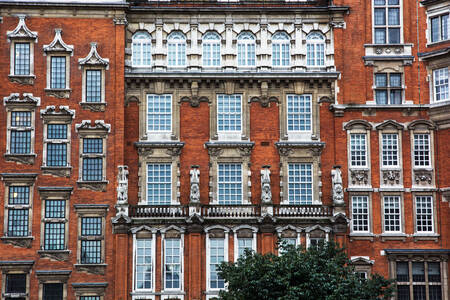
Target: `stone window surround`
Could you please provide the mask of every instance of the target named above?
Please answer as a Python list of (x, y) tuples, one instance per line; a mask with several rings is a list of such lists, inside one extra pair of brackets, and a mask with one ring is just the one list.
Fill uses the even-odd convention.
[(426, 46), (428, 47), (432, 46), (437, 45), (443, 42), (447, 42), (449, 40), (440, 40), (436, 42), (432, 42), (431, 29), (432, 31), (431, 22), (431, 18), (437, 17), (442, 15), (449, 14), (450, 12), (450, 7), (447, 3), (443, 2), (444, 3), (438, 3), (429, 7), (427, 7), (426, 11), (427, 19), (427, 23), (426, 38), (427, 42)]
[[(82, 99), (80, 104), (83, 109), (88, 109), (95, 112), (105, 111), (107, 103), (106, 102), (106, 71), (109, 70), (109, 59), (102, 58), (97, 51), (97, 42), (90, 42), (91, 48), (89, 54), (85, 58), (81, 58), (78, 60), (79, 68), (82, 72)], [(86, 74), (87, 70), (101, 70), (101, 102), (86, 102), (86, 92), (87, 78)]]
[[(6, 152), (4, 155), (6, 161), (12, 161), (21, 163), (26, 164), (34, 164), (36, 156), (35, 149), (35, 130), (36, 118), (35, 113), (38, 106), (40, 106), (40, 97), (34, 97), (33, 94), (27, 93), (23, 93), (23, 99), (20, 100), (19, 93), (11, 93), (10, 96), (3, 98), (3, 105), (5, 106), (7, 114), (6, 122), (7, 126), (6, 145)], [(10, 149), (11, 133), (11, 111), (27, 111), (31, 112), (31, 138), (30, 153), (24, 154), (12, 154)]]
[[(70, 57), (73, 56), (73, 52), (74, 48), (73, 45), (68, 45), (63, 41), (61, 36), (62, 30), (56, 27), (55, 32), (55, 36), (53, 40), (50, 44), (43, 46), (44, 56), (47, 56), (46, 83), (46, 88), (44, 89), (47, 95), (52, 96), (59, 98), (69, 98), (71, 93), (70, 84)], [(57, 89), (51, 88), (51, 58), (54, 56), (60, 56), (65, 57), (65, 69), (66, 73), (65, 78), (65, 88), (61, 89)]]
[[(353, 120), (344, 124), (343, 128), (347, 133), (347, 149), (348, 171), (348, 188), (357, 187), (362, 187), (371, 189), (371, 157), (370, 136), (372, 125), (368, 122), (364, 120)], [(351, 147), (350, 140), (350, 134), (366, 134), (367, 166), (363, 167), (350, 165), (351, 159), (351, 155), (350, 151)]]
[(33, 260), (29, 261), (0, 261), (0, 268), (2, 275), (1, 300), (3, 300), (7, 297), (6, 290), (6, 276), (10, 274), (26, 274), (26, 295), (22, 295), (25, 300), (29, 300), (30, 292), (30, 279), (32, 268), (34, 264)]
[[(380, 200), (381, 220), (381, 234), (379, 235), (382, 241), (393, 240), (398, 240), (405, 241), (407, 236), (405, 233), (405, 222), (406, 224), (405, 213), (404, 203), (405, 201), (403, 192), (393, 191), (380, 192), (379, 195)], [(385, 212), (384, 208), (385, 206), (384, 199), (385, 195), (386, 197), (393, 196), (398, 196), (400, 199), (400, 232), (385, 232), (384, 226)]]
[(214, 225), (210, 226), (204, 228), (206, 235), (206, 267), (206, 299), (212, 299), (218, 296), (220, 289), (212, 289), (210, 286), (210, 254), (209, 256), (210, 250), (210, 238), (224, 238), (224, 262), (229, 260), (228, 254), (229, 244), (229, 240), (230, 228), (220, 225)]
[[(55, 176), (66, 177), (70, 177), (71, 173), (72, 167), (70, 163), (71, 157), (71, 127), (72, 121), (75, 117), (75, 110), (70, 110), (68, 106), (59, 106), (59, 110), (57, 113), (55, 106), (47, 106), (46, 109), (42, 109), (40, 112), (41, 117), (43, 120), (43, 164), (41, 168), (44, 174), (50, 174)], [(47, 152), (47, 145), (51, 140), (47, 140), (47, 128), (48, 124), (67, 124), (67, 139), (63, 140), (67, 144), (66, 155), (67, 166), (60, 167), (56, 166), (46, 166)]]
[(234, 261), (236, 262), (239, 256), (238, 255), (239, 248), (238, 243), (238, 239), (241, 238), (251, 238), (252, 240), (252, 251), (257, 252), (257, 236), (258, 228), (253, 226), (247, 225), (239, 225), (239, 226), (232, 228), (233, 233), (234, 249)]
[[(418, 119), (408, 124), (407, 128), (410, 132), (411, 158), (411, 165), (412, 191), (430, 190), (430, 192), (434, 189), (435, 185), (435, 164), (434, 141), (434, 130), (436, 130), (435, 124), (428, 120)], [(414, 166), (414, 134), (429, 134), (430, 157), (430, 161), (431, 165), (427, 167)]]
[[(301, 232), (305, 229), (297, 227), (296, 227), (292, 225), (288, 225), (284, 226), (280, 226), (276, 227), (277, 237), (279, 241), (283, 238), (296, 238), (296, 246), (298, 246), (302, 244), (301, 239)], [(280, 250), (278, 248), (278, 254), (280, 254)]]
[[(161, 234), (161, 260), (164, 265), (165, 245), (165, 239), (173, 237), (174, 238), (180, 238), (180, 256), (181, 260), (180, 285), (180, 289), (168, 289), (162, 288), (162, 293), (167, 293), (167, 295), (162, 295), (162, 299), (166, 299), (177, 298), (183, 300), (184, 296), (184, 265), (185, 267), (184, 260), (184, 243), (185, 229), (176, 225), (173, 225), (160, 229)], [(165, 285), (164, 280), (165, 276), (164, 275), (165, 271), (162, 271), (162, 281), (161, 286), (163, 287)]]
[(306, 238), (306, 248), (309, 248), (311, 244), (311, 238), (314, 238), (314, 235), (318, 233), (318, 232), (322, 232), (325, 236), (324, 238), (325, 242), (328, 242), (330, 239), (330, 234), (332, 233), (332, 229), (331, 228), (327, 226), (323, 227), (323, 226), (317, 224), (317, 225), (312, 226), (305, 228)]
[(447, 67), (449, 70), (449, 74), (450, 72), (450, 58), (446, 56), (440, 56), (435, 58), (434, 58), (427, 61), (426, 67), (428, 80), (429, 84), (429, 96), (430, 102), (431, 104), (435, 104), (448, 103), (448, 101), (435, 101), (435, 97), (434, 74), (434, 70), (443, 68)]
[(89, 282), (85, 283), (72, 283), (72, 288), (74, 291), (74, 293), (77, 298), (75, 299), (79, 300), (82, 296), (96, 296), (100, 297), (100, 300), (105, 300), (105, 293), (107, 286), (108, 288), (108, 283), (106, 282)]
[[(11, 45), (10, 46), (10, 72), (8, 76), (10, 81), (19, 83), (24, 84), (33, 85), (36, 77), (34, 74), (34, 44), (38, 42), (38, 37), (37, 32), (33, 32), (28, 29), (25, 23), (26, 15), (21, 14), (16, 16), (19, 18), (19, 22), (16, 28), (12, 31), (7, 32), (8, 41)], [(18, 43), (25, 43), (23, 42), (29, 43), (30, 49), (30, 66), (30, 73), (26, 75), (15, 75), (15, 44)]]
[[(405, 128), (404, 125), (392, 120), (387, 120), (374, 127), (378, 131), (379, 151), (379, 157), (380, 179), (380, 187), (386, 186), (390, 187), (397, 186), (401, 188), (403, 187), (403, 162), (402, 147), (403, 143), (402, 132)], [(383, 145), (382, 138), (383, 134), (397, 134), (397, 154), (398, 166), (382, 166), (382, 149)]]
[(232, 142), (228, 143), (224, 142), (214, 142), (210, 143), (208, 142), (204, 144), (208, 151), (210, 157), (209, 180), (209, 205), (220, 205), (218, 202), (218, 165), (221, 163), (238, 163), (242, 164), (242, 204), (247, 205), (251, 204), (251, 182), (250, 159), (251, 152), (254, 146), (254, 142)]
[[(4, 230), (3, 235), (0, 239), (5, 243), (20, 247), (29, 248), (31, 247), (31, 244), (34, 239), (32, 235), (32, 227), (33, 205), (34, 187), (36, 179), (39, 174), (33, 173), (0, 173), (0, 175), (3, 181), (5, 186), (4, 201), (5, 205), (4, 224)], [(9, 189), (10, 186), (30, 186), (29, 205), (27, 205), (29, 211), (28, 216), (28, 222), (29, 232), (28, 236), (20, 237), (10, 237), (7, 235), (8, 223), (8, 209), (6, 203), (8, 203)]]
[(139, 182), (138, 205), (147, 205), (147, 165), (150, 163), (170, 163), (172, 172), (172, 180), (171, 184), (172, 188), (172, 198), (171, 205), (179, 205), (180, 203), (180, 158), (181, 151), (184, 144), (183, 142), (136, 142), (135, 146), (137, 149), (139, 157), (139, 167), (138, 172)]
[[(44, 257), (60, 261), (67, 261), (71, 252), (68, 248), (69, 228), (70, 204), (69, 206), (70, 196), (73, 191), (73, 187), (39, 187), (38, 189), (41, 199), (41, 218), (40, 241), (40, 250), (37, 251), (41, 258), (45, 258)], [(45, 202), (48, 200), (65, 200), (65, 233), (64, 242), (65, 240), (64, 250), (44, 250), (45, 228), (45, 224), (52, 221), (45, 218)]]
[[(107, 164), (107, 137), (110, 132), (111, 128), (110, 124), (106, 124), (103, 120), (95, 120), (93, 125), (90, 120), (82, 120), (82, 123), (76, 124), (75, 128), (78, 134), (80, 140), (79, 143), (79, 155), (80, 159), (79, 168), (79, 177), (77, 183), (78, 187), (92, 190), (97, 191), (106, 191), (106, 187), (109, 182), (106, 178)], [(82, 177), (83, 167), (83, 159), (85, 156), (89, 156), (89, 154), (83, 154), (83, 138), (102, 138), (103, 142), (103, 153), (97, 156), (103, 158), (103, 164), (102, 177), (103, 177), (101, 181), (83, 181)]]
[[(374, 236), (373, 231), (373, 222), (372, 193), (366, 192), (349, 192), (349, 214), (348, 218), (350, 219), (349, 228), (350, 226), (350, 241), (355, 240), (368, 240), (373, 241)], [(369, 231), (367, 232), (355, 232), (353, 231), (352, 220), (352, 197), (354, 196), (366, 196), (368, 199), (368, 219)]]
[(63, 296), (62, 300), (67, 300), (68, 295), (67, 294), (67, 287), (68, 283), (67, 282), (70, 276), (72, 271), (68, 270), (36, 270), (35, 272), (37, 278), (39, 282), (39, 294), (38, 299), (41, 300), (43, 299), (43, 288), (44, 284), (49, 283), (63, 283)]
[[(78, 215), (77, 228), (77, 263), (74, 265), (78, 272), (85, 272), (93, 274), (104, 275), (107, 264), (106, 261), (106, 244), (105, 240), (106, 234), (106, 216), (109, 209), (109, 205), (105, 204), (74, 204), (75, 211)], [(101, 247), (101, 263), (97, 264), (82, 264), (81, 261), (81, 219), (84, 217), (102, 217), (102, 226)]]
[[(440, 236), (438, 232), (439, 228), (438, 223), (437, 197), (436, 192), (413, 192), (411, 196), (412, 197), (413, 205), (412, 209), (413, 209), (414, 234), (412, 234), (414, 241), (423, 240), (431, 240), (437, 242)], [(416, 196), (431, 196), (433, 203), (432, 210), (433, 208), (433, 232), (429, 232), (421, 233), (417, 232), (417, 225), (416, 204)]]
[(351, 264), (354, 268), (355, 273), (362, 272), (366, 273), (367, 277), (366, 277), (368, 280), (372, 271), (372, 265), (373, 267), (375, 261), (374, 260), (370, 260), (370, 256), (353, 256), (350, 258)]

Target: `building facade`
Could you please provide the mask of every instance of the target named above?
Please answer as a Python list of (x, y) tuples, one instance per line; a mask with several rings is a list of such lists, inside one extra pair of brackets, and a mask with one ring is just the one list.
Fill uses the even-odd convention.
[(0, 249), (3, 299), (152, 300), (176, 299), (183, 300), (215, 299), (225, 284), (216, 271), (221, 261), (236, 261), (246, 248), (262, 253), (279, 253), (277, 243), (283, 240), (291, 244), (312, 247), (331, 239), (346, 247), (356, 271), (367, 278), (373, 271), (398, 281), (396, 299), (449, 299), (448, 262), (450, 175), (448, 171), (450, 126), (448, 17), (450, 2), (439, 0), (408, 1), (404, 0), (236, 1), (39, 1), (0, 1), (0, 6), (0, 58), (4, 109), (0, 113), (1, 182), (0, 186), (2, 242)]

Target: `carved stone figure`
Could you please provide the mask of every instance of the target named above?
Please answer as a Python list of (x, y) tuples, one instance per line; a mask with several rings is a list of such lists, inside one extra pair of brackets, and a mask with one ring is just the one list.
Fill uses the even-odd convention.
[(127, 204), (128, 202), (128, 176), (129, 172), (128, 171), (128, 167), (124, 165), (119, 165), (121, 166), (118, 166), (119, 171), (118, 176), (117, 198), (117, 204), (122, 205)]
[(193, 203), (199, 203), (200, 201), (200, 195), (199, 178), (200, 172), (198, 168), (198, 166), (192, 166), (192, 168), (190, 171), (190, 202)]
[(272, 201), (272, 197), (270, 181), (270, 174), (271, 174), (270, 170), (270, 166), (263, 166), (263, 168), (261, 171), (261, 197), (262, 203), (271, 203)]
[(344, 204), (344, 197), (342, 180), (342, 176), (340, 168), (340, 166), (335, 166), (333, 170), (331, 171), (332, 181), (332, 189), (333, 201), (334, 205), (340, 206)]

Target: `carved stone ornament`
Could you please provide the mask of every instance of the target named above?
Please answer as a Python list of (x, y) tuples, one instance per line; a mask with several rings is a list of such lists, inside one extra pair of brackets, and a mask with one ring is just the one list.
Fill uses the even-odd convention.
[(426, 184), (430, 185), (432, 183), (433, 173), (431, 170), (414, 170), (414, 179), (417, 185), (418, 184)]
[(55, 89), (48, 88), (44, 89), (45, 93), (49, 96), (52, 96), (61, 99), (67, 99), (70, 97), (71, 89)]
[(83, 121), (79, 124), (75, 124), (77, 125), (75, 127), (77, 131), (84, 130), (99, 130), (103, 131), (110, 132), (111, 126), (110, 124), (106, 124), (103, 120), (95, 120), (94, 125), (92, 125), (90, 120), (81, 120)]
[(121, 16), (114, 18), (113, 21), (115, 25), (127, 25), (128, 23), (128, 22), (125, 16)]
[(51, 251), (43, 250), (39, 250), (37, 251), (41, 258), (47, 258), (59, 261), (67, 261), (69, 257), (70, 252), (69, 250)]
[(79, 58), (78, 63), (82, 66), (102, 66), (108, 69), (109, 63), (109, 59), (102, 58), (98, 53), (97, 50), (97, 44), (96, 42), (92, 42), (90, 43), (91, 47), (89, 54), (84, 58)]
[(105, 274), (106, 264), (75, 264), (75, 267), (78, 272), (84, 272), (92, 274), (100, 275), (104, 275)]
[(253, 148), (244, 146), (242, 147), (238, 147), (238, 151), (240, 152), (241, 156), (250, 156), (252, 151), (252, 149)]
[(98, 191), (105, 192), (107, 187), (108, 181), (91, 181), (93, 182), (85, 181), (77, 181), (77, 184), (79, 188), (92, 190), (94, 191)]
[(95, 103), (87, 102), (80, 102), (81, 107), (84, 109), (89, 110), (93, 112), (104, 112), (106, 109), (106, 103), (99, 102)]
[(34, 239), (34, 237), (5, 237), (5, 236), (0, 238), (2, 241), (4, 243), (23, 248), (31, 248), (31, 244)]
[(332, 190), (333, 204), (336, 206), (343, 206), (344, 204), (344, 193), (342, 178), (342, 173), (340, 169), (340, 166), (334, 166), (333, 170), (331, 170), (332, 184)]
[(128, 176), (129, 172), (128, 170), (128, 166), (124, 165), (119, 165), (118, 168), (118, 177), (117, 198), (117, 204), (120, 205), (126, 205), (128, 202)]
[(195, 165), (191, 167), (190, 174), (190, 202), (193, 203), (199, 203), (200, 201), (200, 185), (199, 178), (200, 174), (199, 167)]
[(213, 157), (215, 157), (219, 156), (223, 153), (223, 149), (221, 148), (208, 148), (208, 154)]
[(139, 156), (146, 157), (147, 157), (151, 156), (154, 152), (154, 150), (150, 148), (138, 148), (138, 152)]
[(278, 149), (281, 156), (288, 156), (294, 151), (292, 150), (294, 149), (285, 147), (281, 147)]
[(369, 171), (367, 170), (361, 170), (353, 169), (355, 170), (350, 170), (350, 174), (351, 180), (352, 185), (367, 185), (368, 183)]
[(73, 49), (74, 49), (73, 45), (67, 45), (62, 39), (62, 38), (61, 34), (62, 30), (58, 28), (56, 29), (55, 30), (55, 36), (53, 40), (49, 45), (45, 45), (43, 46), (44, 52), (48, 53), (49, 52), (64, 52), (73, 54)]
[(382, 175), (384, 184), (386, 185), (390, 184), (391, 185), (396, 185), (400, 183), (400, 170), (382, 170)]
[(270, 174), (271, 174), (270, 170), (270, 166), (267, 165), (262, 167), (264, 168), (260, 171), (261, 175), (261, 202), (267, 204), (272, 203), (272, 198)]
[(200, 103), (200, 102), (204, 102), (208, 103), (209, 101), (210, 100), (206, 97), (200, 97), (197, 95), (193, 95), (190, 97), (184, 97), (179, 101), (184, 102), (189, 102), (190, 106), (193, 107), (199, 107)]
[(73, 110), (69, 109), (69, 106), (59, 106), (59, 111), (56, 111), (56, 108), (53, 104), (52, 106), (47, 106), (45, 109), (41, 109), (40, 112), (41, 117), (53, 116), (57, 116), (61, 117), (62, 116), (66, 116), (70, 118), (71, 119), (75, 118), (75, 110)]
[(23, 85), (33, 85), (35, 80), (35, 75), (11, 75), (12, 74), (8, 75), (8, 77), (11, 82), (16, 83)]
[(8, 161), (19, 162), (17, 163), (28, 164), (33, 165), (36, 157), (37, 155), (33, 153), (31, 154), (15, 154), (5, 153), (4, 156), (5, 160)]
[(170, 148), (166, 149), (166, 153), (171, 156), (173, 157), (175, 156), (179, 156), (181, 153), (182, 148), (180, 147), (172, 147), (174, 148)]
[(19, 94), (20, 93), (11, 93), (10, 96), (5, 97), (3, 98), (3, 102), (4, 106), (13, 105), (23, 105), (40, 106), (40, 97), (34, 97), (33, 94), (29, 93), (23, 93), (23, 99), (20, 99)]
[(37, 32), (33, 32), (28, 29), (25, 23), (25, 20), (26, 16), (24, 15), (18, 15), (19, 21), (19, 22), (16, 28), (12, 31), (8, 31), (7, 33), (7, 37), (9, 41), (13, 39), (34, 39), (36, 42), (38, 37)]
[(42, 166), (41, 168), (43, 172), (43, 174), (50, 175), (52, 175), (60, 177), (70, 177), (71, 173), (72, 167), (64, 167)]

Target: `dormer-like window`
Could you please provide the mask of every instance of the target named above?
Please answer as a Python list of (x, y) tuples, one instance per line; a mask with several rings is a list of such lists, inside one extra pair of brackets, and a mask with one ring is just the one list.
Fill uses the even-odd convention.
[(133, 67), (147, 67), (151, 66), (151, 35), (146, 32), (141, 31), (134, 34), (132, 38), (132, 63)]
[(321, 33), (315, 32), (311, 32), (307, 37), (307, 65), (310, 66), (323, 66), (325, 63), (325, 38)]
[(221, 59), (221, 53), (220, 48), (221, 38), (217, 33), (213, 32), (207, 32), (203, 37), (202, 47), (203, 49), (203, 67), (213, 67), (220, 66)]
[(252, 67), (256, 65), (256, 38), (252, 33), (248, 32), (243, 32), (238, 36), (237, 41), (238, 66), (248, 67)]
[(181, 32), (177, 31), (172, 33), (167, 37), (168, 51), (168, 66), (173, 67), (181, 67), (186, 65), (186, 36)]
[(288, 35), (284, 32), (276, 32), (272, 37), (272, 63), (273, 67), (285, 67), (290, 65), (290, 39)]

